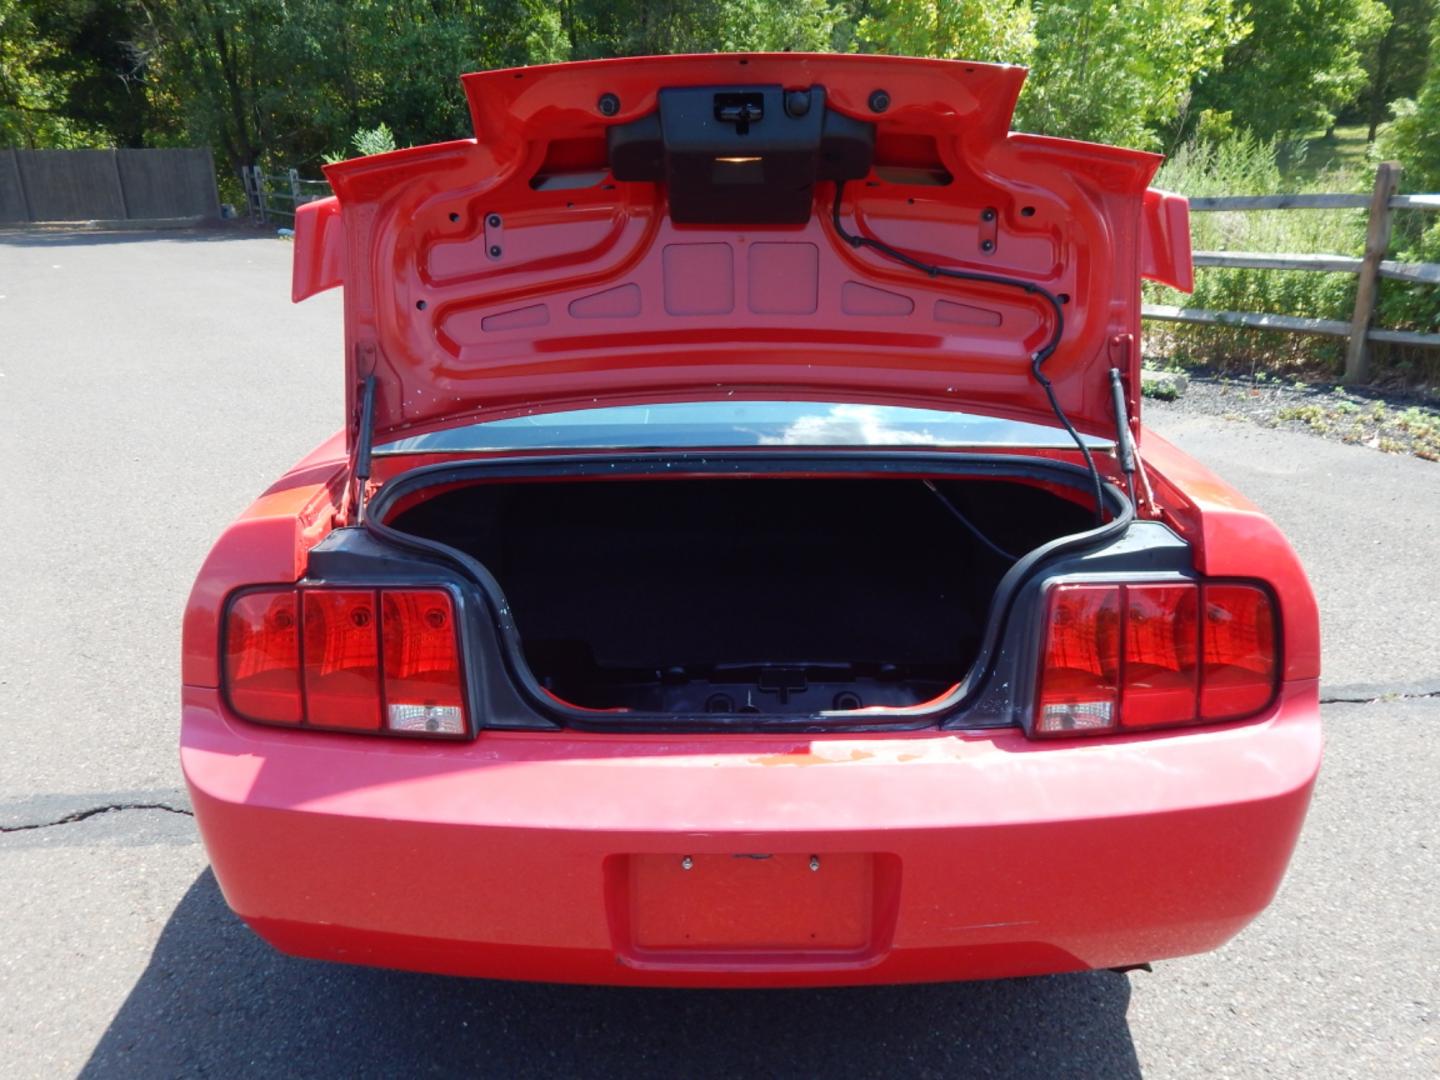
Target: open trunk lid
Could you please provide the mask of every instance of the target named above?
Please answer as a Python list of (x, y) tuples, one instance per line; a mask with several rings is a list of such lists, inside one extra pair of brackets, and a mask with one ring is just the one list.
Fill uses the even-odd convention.
[[(1008, 131), (1025, 72), (1019, 67), (886, 57), (785, 54), (636, 58), (487, 72), (463, 77), (476, 137), (357, 159), (325, 169), (337, 196), (297, 210), (294, 299), (343, 283), (351, 446), (361, 423), (360, 388), (373, 375), (371, 432), (376, 442), (459, 424), (564, 408), (723, 398), (854, 401), (947, 408), (1050, 423), (1055, 419), (1030, 362), (1056, 329), (1051, 295), (1063, 310), (1063, 332), (1043, 367), (1075, 428), (1095, 436), (1115, 433), (1109, 369), (1121, 369), (1137, 436), (1140, 277), (1189, 288), (1191, 271), (1185, 200), (1146, 188), (1161, 159), (1151, 154)], [(1011, 280), (1007, 283), (935, 277), (844, 237), (872, 237), (922, 263)]]

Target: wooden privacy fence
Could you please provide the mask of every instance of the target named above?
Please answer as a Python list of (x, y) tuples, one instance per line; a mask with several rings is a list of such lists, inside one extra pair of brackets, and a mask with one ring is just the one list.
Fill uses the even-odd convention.
[(211, 150), (207, 148), (164, 148), (160, 149), (111, 149), (47, 150), (0, 149), (0, 223), (31, 223), (104, 221), (197, 222), (220, 217)]
[(1440, 284), (1440, 263), (1405, 263), (1387, 259), (1394, 210), (1440, 211), (1440, 194), (1400, 195), (1398, 189), (1401, 168), (1393, 162), (1379, 165), (1372, 194), (1284, 194), (1280, 195), (1199, 197), (1190, 199), (1191, 212), (1299, 210), (1369, 209), (1364, 255), (1357, 257), (1323, 254), (1195, 251), (1194, 266), (1349, 273), (1358, 275), (1355, 304), (1349, 321), (1248, 312), (1231, 312), (1146, 304), (1141, 313), (1148, 319), (1342, 337), (1348, 339), (1343, 380), (1347, 383), (1363, 383), (1368, 375), (1368, 345), (1374, 342), (1440, 348), (1440, 334), (1380, 329), (1371, 326), (1381, 278), (1421, 284)]
[(304, 203), (327, 197), (332, 193), (327, 181), (302, 179), (295, 168), (280, 174), (266, 174), (259, 165), (240, 169), (247, 200), (249, 219), (258, 224), (268, 223), (272, 217), (286, 218), (293, 223), (296, 206)]

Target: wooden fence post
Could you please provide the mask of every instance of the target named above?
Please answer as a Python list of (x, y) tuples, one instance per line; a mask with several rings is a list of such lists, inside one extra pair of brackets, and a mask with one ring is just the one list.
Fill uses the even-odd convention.
[(1389, 248), (1392, 220), (1390, 201), (1398, 189), (1401, 167), (1396, 162), (1383, 162), (1378, 167), (1369, 207), (1369, 217), (1364, 254), (1358, 277), (1356, 297), (1346, 355), (1343, 382), (1348, 385), (1363, 383), (1368, 379), (1368, 354), (1367, 335), (1377, 299), (1380, 266)]
[(291, 206), (292, 212), (297, 210), (301, 202), (301, 191), (298, 170), (291, 168), (287, 173), (291, 197)]
[(256, 186), (260, 224), (268, 223), (268, 214), (269, 210), (266, 189), (266, 178), (259, 164), (252, 166)]

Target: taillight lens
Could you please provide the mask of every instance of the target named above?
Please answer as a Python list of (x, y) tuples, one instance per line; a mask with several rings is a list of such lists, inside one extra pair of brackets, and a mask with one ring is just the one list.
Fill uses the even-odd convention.
[(367, 590), (330, 590), (308, 589), (303, 591), (304, 661), (304, 696), (307, 722), (314, 726), (373, 731), (380, 727), (378, 617), (375, 591)]
[(465, 731), (459, 656), (450, 597), (441, 591), (387, 592), (384, 597), (384, 690), (387, 724), (392, 730), (405, 731), (459, 733)]
[(1102, 731), (1115, 727), (1119, 701), (1120, 588), (1107, 586), (1076, 585), (1056, 587), (1051, 594), (1036, 727), (1037, 731), (1049, 734), (1077, 731)]
[(254, 719), (278, 723), (300, 723), (303, 717), (301, 689), (299, 620), (295, 592), (254, 592), (238, 597), (231, 603), (226, 621), (225, 654), (226, 687), (232, 707), (237, 711)]
[(1276, 680), (1278, 648), (1274, 602), (1264, 589), (1247, 583), (1063, 584), (1050, 590), (1033, 729), (1040, 736), (1110, 732), (1235, 719), (1257, 713), (1272, 701)]
[(1170, 724), (1196, 716), (1198, 684), (1198, 589), (1194, 584), (1171, 585), (1125, 585), (1125, 638), (1123, 706), (1119, 723), (1128, 729)]
[(445, 590), (308, 588), (249, 591), (230, 601), (226, 621), (224, 687), (231, 707), (243, 717), (264, 722), (351, 731), (462, 735), (468, 731), (458, 630), (453, 601)]
[(1204, 666), (1200, 700), (1200, 715), (1206, 719), (1222, 719), (1254, 712), (1268, 704), (1273, 690), (1276, 669), (1275, 618), (1272, 603), (1267, 595), (1251, 585), (1205, 585), (1202, 593), (1203, 613), (1202, 631)]

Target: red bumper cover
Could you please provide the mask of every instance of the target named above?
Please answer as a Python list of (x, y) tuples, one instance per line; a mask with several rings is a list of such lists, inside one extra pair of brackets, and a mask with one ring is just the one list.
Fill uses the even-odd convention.
[(1124, 965), (1217, 948), (1262, 910), (1277, 889), (1299, 831), (1322, 753), (1316, 683), (1289, 684), (1270, 715), (1242, 725), (1133, 737), (1034, 743), (1015, 730), (846, 736), (484, 734), (471, 744), (435, 744), (265, 729), (232, 718), (213, 689), (185, 688), (181, 756), (200, 828), (227, 902), (263, 937), (289, 954), (471, 976), (600, 983), (730, 986), (894, 982), (986, 978)]

